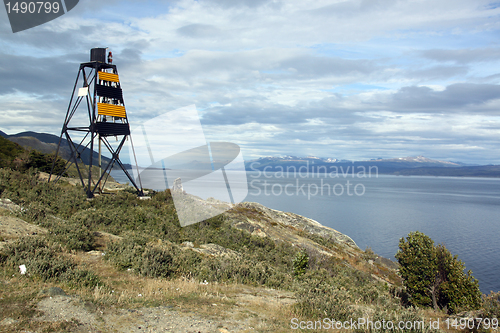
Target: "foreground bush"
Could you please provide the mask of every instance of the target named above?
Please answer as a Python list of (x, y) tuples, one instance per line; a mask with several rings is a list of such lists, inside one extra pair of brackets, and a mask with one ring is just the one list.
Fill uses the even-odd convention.
[(61, 255), (62, 249), (56, 244), (49, 245), (46, 239), (38, 237), (25, 237), (8, 244), (2, 251), (0, 258), (0, 263), (5, 266), (17, 270), (20, 265), (25, 265), (27, 276), (44, 281), (62, 282), (77, 286), (93, 288), (100, 282), (98, 276), (94, 273), (90, 271), (81, 269), (72, 261)]
[(434, 242), (423, 233), (417, 231), (409, 234), (406, 239), (402, 238), (399, 243), (399, 250), (395, 256), (400, 264), (400, 273), (404, 281), (405, 286), (410, 296), (410, 302), (417, 306), (431, 306), (435, 308), (447, 308), (452, 314), (460, 310), (478, 309), (481, 305), (481, 294), (478, 282), (472, 275), (471, 271), (464, 273), (465, 265), (457, 257), (452, 255), (443, 245), (434, 246)]
[(484, 296), (484, 302), (483, 306), (484, 310), (483, 314), (483, 318), (500, 318), (500, 292), (490, 292), (490, 294)]
[(109, 245), (105, 258), (111, 261), (120, 269), (131, 269), (143, 276), (168, 278), (175, 277), (192, 277), (201, 281), (218, 282), (233, 282), (254, 285), (265, 285), (271, 287), (289, 288), (292, 284), (292, 276), (280, 267), (274, 267), (268, 263), (257, 260), (251, 257), (247, 258), (232, 256), (211, 257), (200, 254), (189, 249), (183, 249), (177, 245), (170, 243), (146, 243), (144, 238), (138, 237), (130, 237)]

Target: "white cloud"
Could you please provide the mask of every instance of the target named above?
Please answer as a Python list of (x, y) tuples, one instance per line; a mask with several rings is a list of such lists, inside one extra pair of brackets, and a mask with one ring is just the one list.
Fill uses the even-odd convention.
[(127, 110), (133, 125), (168, 111), (195, 104), (202, 115), (205, 133), (212, 140), (236, 142), (242, 146), (245, 158), (274, 154), (300, 153), (345, 158), (366, 158), (423, 152), (444, 158), (488, 160), (480, 155), (488, 149), (491, 156), (500, 156), (497, 113), (500, 108), (500, 70), (497, 43), (500, 9), (489, 5), (489, 1), (449, 0), (380, 0), (230, 1), (226, 0), (134, 1), (89, 1), (81, 3), (68, 14), (47, 24), (16, 34), (4, 23), (0, 25), (0, 94), (1, 130), (14, 132), (18, 129), (58, 133), (80, 62), (86, 62), (91, 47), (110, 47), (120, 74)]

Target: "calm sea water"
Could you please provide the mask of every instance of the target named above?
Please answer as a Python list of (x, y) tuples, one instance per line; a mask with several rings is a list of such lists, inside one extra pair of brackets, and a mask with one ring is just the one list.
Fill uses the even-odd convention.
[[(308, 217), (348, 235), (363, 249), (370, 247), (375, 253), (393, 260), (398, 247), (398, 240), (412, 231), (420, 231), (428, 235), (437, 243), (443, 243), (453, 254), (457, 254), (460, 259), (479, 281), (482, 292), (500, 291), (500, 179), (476, 178), (377, 176), (361, 178), (356, 175), (341, 175), (337, 178), (331, 178), (331, 175), (305, 174), (280, 174), (253, 172), (247, 172), (249, 191), (245, 201), (257, 202), (274, 209), (295, 213)], [(116, 174), (117, 180), (125, 180)]]

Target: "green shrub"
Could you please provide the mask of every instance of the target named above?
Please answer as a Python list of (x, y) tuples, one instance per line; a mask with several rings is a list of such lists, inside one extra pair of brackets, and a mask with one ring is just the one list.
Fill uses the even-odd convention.
[(142, 276), (171, 278), (172, 277), (187, 276), (196, 278), (201, 281), (235, 282), (253, 285), (264, 285), (275, 288), (277, 287), (288, 288), (292, 285), (291, 275), (286, 273), (286, 269), (282, 267), (274, 267), (271, 263), (259, 261), (252, 258), (244, 258), (233, 256), (208, 257), (188, 249), (182, 249), (177, 245), (168, 243), (160, 244), (145, 244), (144, 239), (140, 240), (128, 237), (120, 241), (109, 244), (105, 258), (114, 263), (119, 269), (132, 269)]
[(246, 259), (234, 257), (225, 256), (215, 258), (205, 257), (196, 267), (192, 267), (194, 276), (201, 281), (206, 280), (216, 282), (233, 282), (257, 286), (264, 285), (275, 288), (284, 286), (287, 282), (291, 283), (290, 277), (264, 262), (257, 262)]
[(31, 169), (23, 173), (7, 169), (0, 169), (0, 192), (1, 197), (10, 199), (17, 204), (22, 206), (22, 217), (36, 223), (42, 223), (47, 216), (52, 214), (60, 217), (67, 218), (82, 209), (88, 207), (89, 203), (85, 200), (85, 196), (81, 188), (51, 182), (41, 181), (38, 174), (35, 170)]
[(76, 264), (59, 253), (62, 249), (57, 245), (49, 245), (46, 239), (38, 237), (23, 237), (12, 243), (9, 243), (2, 251), (4, 255), (0, 257), (2, 264), (17, 270), (19, 266), (25, 264), (27, 275), (33, 278), (37, 278), (43, 281), (53, 281), (62, 282), (85, 287), (92, 287), (98, 284), (99, 280), (98, 276), (89, 271), (79, 269)]
[(484, 296), (483, 305), (484, 310), (483, 314), (483, 318), (496, 318), (500, 319), (500, 292), (490, 292), (490, 294)]
[(298, 289), (296, 294), (297, 298), (297, 302), (295, 308), (299, 315), (308, 318), (322, 318), (327, 314), (329, 318), (334, 318), (343, 321), (352, 318), (358, 318), (357, 314), (352, 306), (352, 296), (347, 289), (344, 288), (342, 284), (335, 283), (340, 281), (331, 276), (324, 270), (318, 270), (304, 274), (303, 281)]
[[(65, 170), (66, 161), (59, 157), (54, 163), (55, 154), (47, 154), (41, 153), (33, 149), (29, 154), (28, 159), (25, 161), (24, 168), (27, 169), (33, 168), (43, 172), (50, 173), (53, 169), (53, 174), (58, 175), (64, 172)], [(68, 176), (65, 172), (62, 176)]]
[(141, 275), (145, 276), (154, 277), (161, 277), (166, 278), (170, 276), (174, 273), (173, 264), (173, 257), (167, 250), (156, 247), (148, 246), (142, 254), (141, 259), (141, 263), (139, 267), (139, 271)]
[(408, 235), (406, 241), (402, 238), (399, 243), (399, 249), (396, 256), (400, 266), (400, 274), (404, 280), (404, 284), (408, 292), (411, 296), (411, 304), (418, 306), (432, 306), (432, 300), (430, 290), (434, 283), (437, 270), (437, 258), (434, 243), (429, 237), (417, 231)]
[(304, 274), (309, 267), (309, 256), (306, 251), (301, 251), (296, 254), (296, 255), (293, 260), (293, 264), (294, 274), (296, 276), (300, 276)]
[(75, 286), (84, 287), (92, 289), (98, 285), (102, 285), (99, 276), (92, 271), (84, 269), (71, 269), (64, 272), (61, 276), (62, 281), (66, 280), (70, 285)]
[(417, 306), (432, 306), (436, 308), (447, 308), (450, 312), (454, 313), (460, 310), (478, 309), (481, 305), (481, 295), (478, 282), (472, 275), (470, 271), (464, 272), (465, 266), (457, 257), (452, 255), (443, 245), (434, 246), (434, 242), (426, 235), (418, 231), (409, 233), (406, 239), (400, 239), (398, 251), (396, 257), (400, 265), (400, 272), (404, 284), (410, 296), (410, 303)]
[(33, 222), (38, 223), (42, 222), (51, 213), (46, 206), (36, 201), (35, 201), (24, 204), (19, 214), (22, 219)]
[(94, 249), (94, 245), (95, 239), (94, 233), (90, 231), (87, 227), (81, 225), (75, 224), (70, 224), (63, 221), (51, 226), (50, 230), (51, 232), (51, 238), (58, 242), (69, 250), (75, 250), (90, 251)]
[(24, 152), (24, 148), (18, 144), (10, 141), (4, 137), (0, 136), (0, 168), (9, 167), (14, 166), (13, 160), (17, 157)]
[(108, 244), (105, 259), (111, 261), (120, 269), (139, 269), (142, 256), (145, 250), (145, 246), (147, 241), (145, 238), (140, 237), (132, 237), (130, 238), (125, 238), (118, 242), (113, 242)]

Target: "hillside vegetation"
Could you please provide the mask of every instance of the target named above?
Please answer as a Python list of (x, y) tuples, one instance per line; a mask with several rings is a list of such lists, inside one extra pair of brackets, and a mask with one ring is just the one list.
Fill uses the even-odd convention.
[[(298, 215), (276, 211), (254, 203), (244, 203), (233, 206), (225, 213), (182, 229), (178, 221), (170, 191), (151, 192), (151, 200), (141, 200), (130, 188), (113, 195), (101, 195), (88, 201), (82, 188), (63, 181), (56, 184), (42, 180), (38, 171), (32, 168), (22, 171), (3, 168), (0, 172), (0, 197), (6, 209), (0, 209), (0, 221), (11, 219), (42, 228), (44, 232), (33, 232), (21, 238), (1, 234), (0, 273), (3, 287), (0, 292), (0, 327), (13, 331), (28, 329), (43, 331), (83, 331), (95, 326), (104, 331), (111, 331), (110, 314), (117, 316), (119, 309), (159, 308), (169, 311), (182, 311), (181, 319), (202, 316), (213, 321), (225, 318), (232, 323), (208, 331), (221, 332), (250, 330), (247, 326), (252, 323), (252, 331), (288, 332), (294, 320), (308, 322), (330, 319), (343, 322), (365, 318), (372, 321), (412, 322), (440, 318), (442, 322), (449, 316), (444, 312), (410, 306), (394, 263), (379, 257), (370, 250), (363, 251), (348, 237)], [(96, 322), (69, 318), (62, 320), (32, 319), (40, 315), (47, 295), (39, 292), (49, 287), (61, 287), (67, 294), (77, 295), (86, 309), (94, 314)], [(473, 316), (487, 317), (498, 316), (500, 307), (497, 295), (491, 295)], [(240, 301), (244, 290), (252, 290), (253, 300)], [(423, 332), (437, 331), (426, 326), (412, 330)], [(254, 303), (264, 292), (273, 297), (262, 298), (262, 303)], [(27, 274), (20, 274), (19, 265), (25, 265)], [(353, 330), (367, 331), (367, 326)], [(393, 331), (410, 331), (395, 327)], [(13, 319), (3, 323), (2, 318)]]
[(21, 146), (4, 138), (0, 135), (0, 167), (4, 167), (11, 166), (15, 158), (23, 152), (24, 150)]

